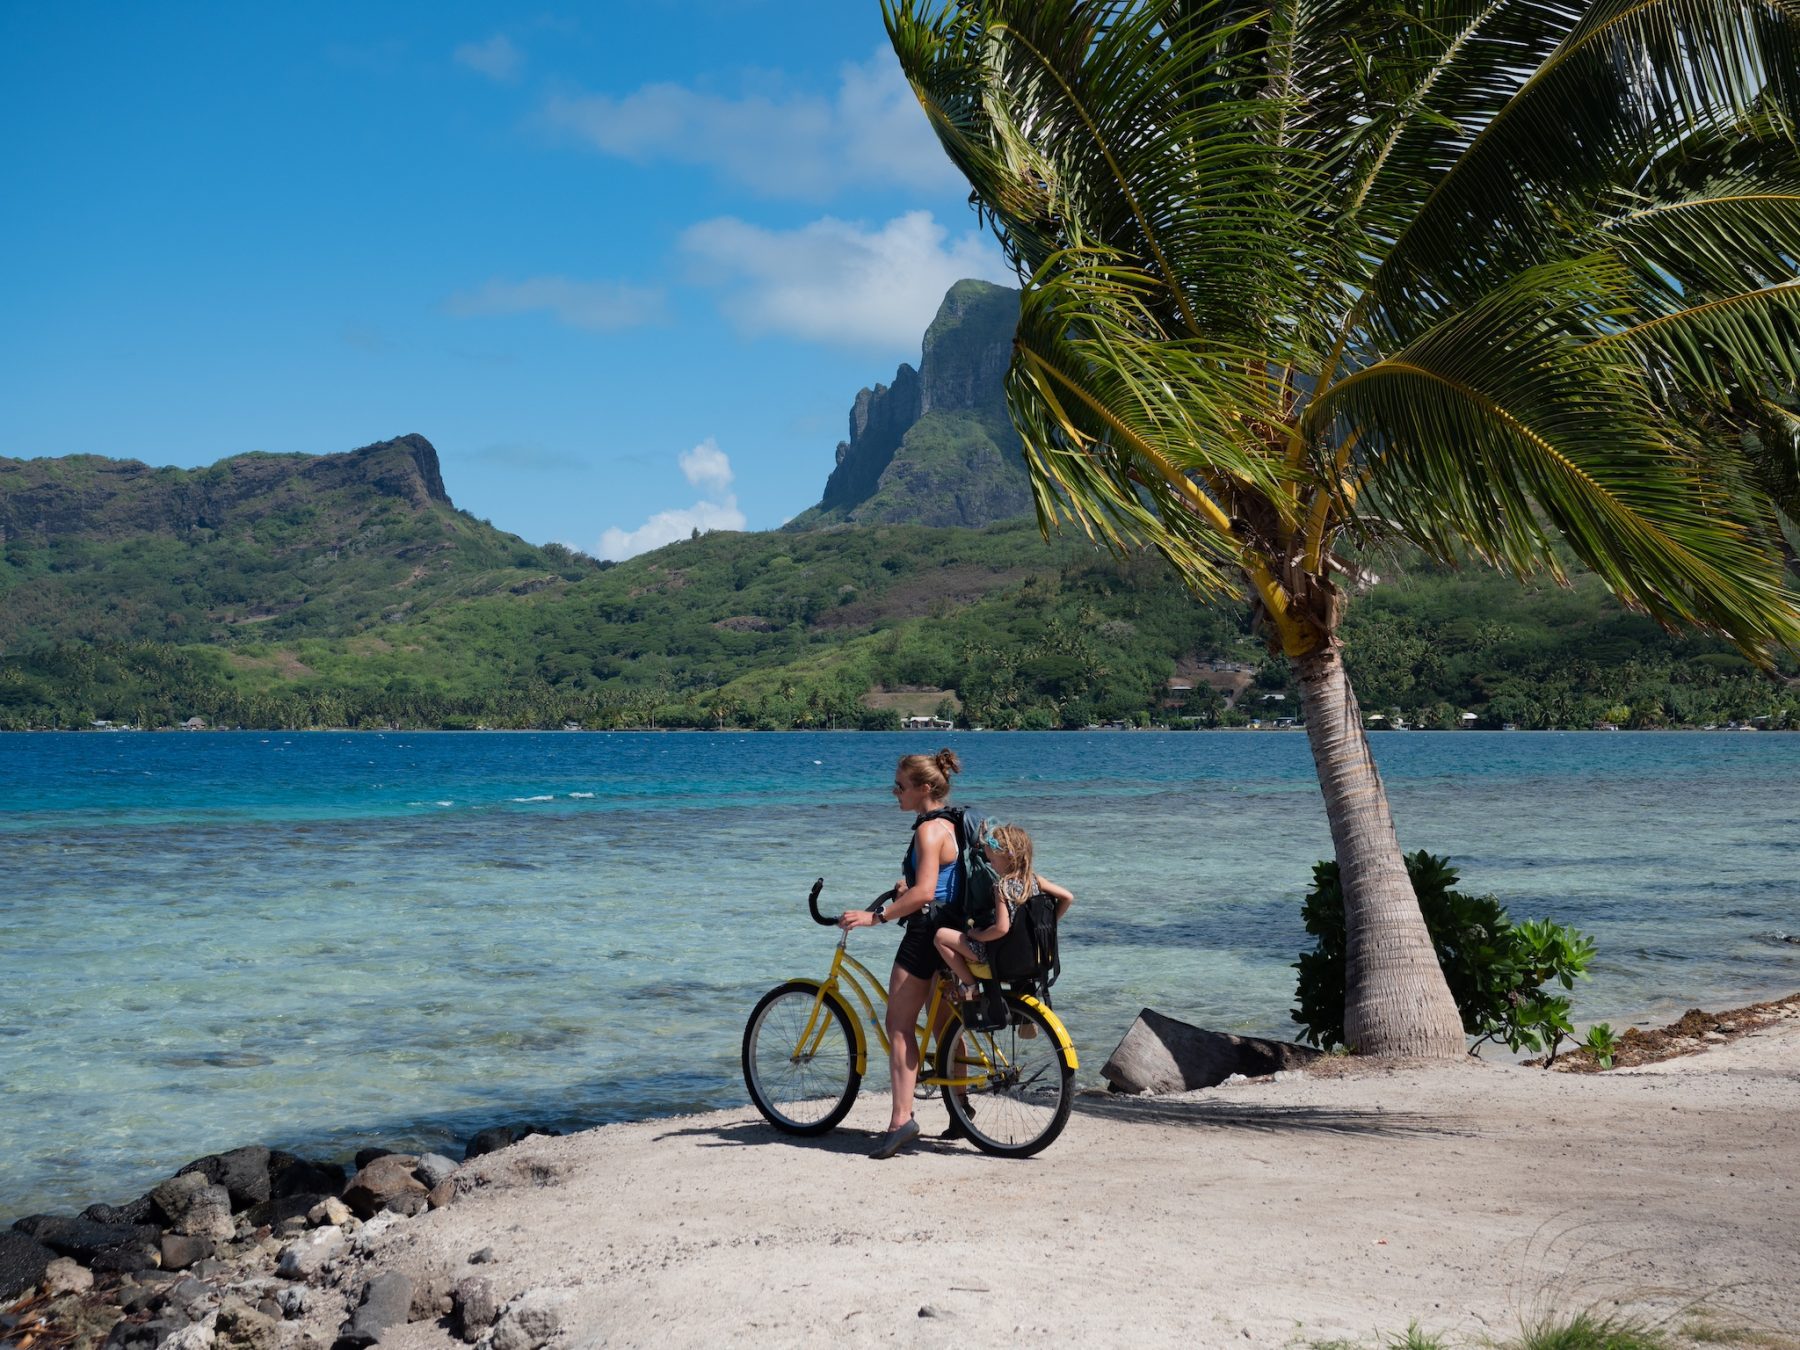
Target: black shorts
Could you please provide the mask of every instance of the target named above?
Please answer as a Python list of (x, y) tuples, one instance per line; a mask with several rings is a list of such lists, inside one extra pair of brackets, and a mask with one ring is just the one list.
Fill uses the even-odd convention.
[(903, 921), (905, 932), (894, 958), (894, 965), (922, 979), (929, 979), (948, 970), (935, 948), (935, 932), (944, 926), (960, 926), (953, 902), (949, 905), (933, 906)]

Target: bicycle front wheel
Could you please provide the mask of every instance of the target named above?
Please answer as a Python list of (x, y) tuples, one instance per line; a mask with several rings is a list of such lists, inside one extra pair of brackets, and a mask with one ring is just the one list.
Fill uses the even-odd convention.
[(997, 1031), (967, 1031), (957, 1017), (946, 1026), (937, 1046), (936, 1070), (943, 1101), (952, 1118), (980, 1150), (997, 1156), (1028, 1157), (1048, 1146), (1062, 1132), (1072, 1108), (1074, 1071), (1064, 1063), (1054, 1031), (1041, 1013), (1010, 993), (1007, 998), (1009, 1025)]
[(838, 998), (827, 994), (821, 1003), (819, 986), (802, 981), (792, 981), (770, 990), (756, 1005), (744, 1030), (742, 1062), (745, 1084), (758, 1111), (776, 1129), (796, 1135), (820, 1135), (834, 1128), (847, 1114), (859, 1090), (861, 1077), (856, 1067), (856, 1047), (850, 1012)]

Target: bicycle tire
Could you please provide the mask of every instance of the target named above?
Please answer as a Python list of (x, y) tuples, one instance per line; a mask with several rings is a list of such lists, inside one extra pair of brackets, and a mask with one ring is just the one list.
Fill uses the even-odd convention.
[(759, 1113), (778, 1131), (801, 1136), (821, 1135), (833, 1129), (848, 1113), (860, 1089), (853, 1020), (849, 1009), (834, 995), (826, 995), (822, 1011), (827, 1019), (815, 1049), (801, 1060), (797, 1046), (818, 995), (818, 985), (796, 980), (769, 989), (753, 1009), (745, 1027), (741, 1057), (745, 1084)]
[[(951, 1118), (979, 1150), (996, 1156), (1024, 1158), (1043, 1150), (1061, 1134), (1073, 1107), (1074, 1071), (1064, 1062), (1056, 1036), (1046, 1018), (1015, 994), (1005, 996), (1009, 1012), (1008, 1026), (996, 1031), (966, 1031), (957, 1015), (946, 1025), (937, 1045), (936, 1076), (942, 1080), (974, 1076), (985, 1069), (987, 1081), (960, 1090), (945, 1084), (939, 1090)], [(960, 1065), (957, 1056), (966, 1036), (973, 1046)], [(1028, 1026), (1034, 1034), (1020, 1034)]]

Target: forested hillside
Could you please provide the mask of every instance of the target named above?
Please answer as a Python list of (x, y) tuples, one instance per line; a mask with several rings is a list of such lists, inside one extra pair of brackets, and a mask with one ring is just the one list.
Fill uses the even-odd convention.
[[(937, 713), (983, 727), (1050, 728), (1117, 722), (1210, 726), (1291, 715), (1297, 706), (1284, 664), (1268, 657), (1243, 605), (1197, 606), (1154, 555), (1120, 562), (1075, 533), (1045, 543), (1029, 517), (1024, 473), (1000, 394), (1017, 293), (966, 281), (952, 288), (924, 341), (921, 368), (859, 393), (820, 504), (779, 532), (708, 534), (614, 566), (500, 532), (451, 503), (431, 443), (416, 435), (327, 456), (240, 455), (192, 472), (105, 459), (0, 460), (0, 730), (113, 722), (162, 727), (189, 719), (252, 727), (895, 726), (901, 713)], [(1370, 559), (1383, 583), (1353, 599), (1344, 636), (1364, 708), (1421, 725), (1587, 726), (1601, 720), (1640, 726), (1800, 720), (1792, 663), (1771, 678), (1717, 642), (1674, 639), (1618, 607), (1593, 577), (1526, 587), (1482, 569), (1450, 574), (1407, 558)]]
[[(1293, 711), (1285, 665), (1266, 656), (1241, 607), (1198, 607), (1154, 557), (1123, 564), (1073, 538), (1046, 545), (1028, 522), (970, 530), (883, 526), (804, 533), (710, 534), (553, 587), (450, 601), (346, 635), (209, 644), (67, 642), (9, 653), (0, 664), (0, 727), (84, 725), (93, 718), (165, 726), (195, 715), (222, 725), (304, 726), (894, 726), (899, 710), (955, 714), (963, 724), (1047, 729), (1115, 720), (1222, 726)], [(1354, 603), (1347, 633), (1352, 668), (1367, 710), (1388, 710), (1421, 725), (1455, 725), (1467, 709), (1484, 725), (1587, 726), (1603, 718), (1641, 727), (1791, 717), (1800, 697), (1787, 681), (1759, 675), (1719, 643), (1675, 639), (1620, 609), (1594, 580), (1526, 588), (1490, 572), (1401, 571)]]
[(435, 450), (423, 436), (411, 435), (348, 452), (321, 456), (245, 454), (191, 472), (93, 456), (27, 460), (0, 459), (0, 647), (18, 649), (56, 640), (232, 643), (265, 635), (342, 634), (476, 596), (519, 592), (588, 574), (594, 565), (559, 546), (537, 548), (455, 509), (444, 487)]

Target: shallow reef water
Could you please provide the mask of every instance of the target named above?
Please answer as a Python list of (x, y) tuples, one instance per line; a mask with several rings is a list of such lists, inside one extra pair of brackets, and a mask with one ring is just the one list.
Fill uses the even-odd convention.
[[(0, 1010), (0, 1216), (130, 1197), (195, 1155), (253, 1141), (333, 1156), (368, 1143), (451, 1149), (484, 1125), (523, 1118), (564, 1127), (743, 1103), (736, 1059), (744, 1017), (761, 991), (781, 978), (824, 971), (834, 936), (805, 917), (806, 888), (826, 877), (825, 905), (850, 908), (894, 883), (909, 824), (887, 792), (896, 755), (952, 743), (966, 761), (955, 799), (1031, 829), (1043, 872), (1077, 891), (1055, 1003), (1078, 1042), (1089, 1080), (1142, 1006), (1214, 1027), (1289, 1037), (1293, 960), (1304, 944), (1298, 901), (1330, 843), (1303, 733), (598, 734), (249, 733), (0, 735), (0, 905), (9, 951)], [(1652, 1018), (1800, 989), (1800, 735), (1757, 733), (1406, 733), (1372, 738), (1405, 846), (1451, 855), (1468, 890), (1497, 893), (1516, 918), (1548, 916), (1595, 934), (1600, 954), (1575, 1003), (1580, 1021)], [(895, 938), (888, 930), (854, 937), (851, 949), (884, 972)]]

